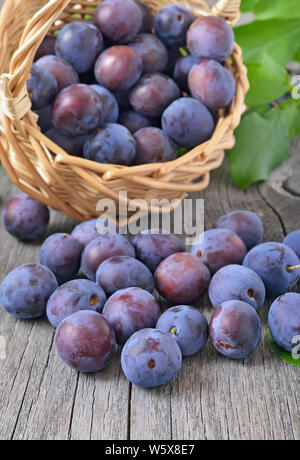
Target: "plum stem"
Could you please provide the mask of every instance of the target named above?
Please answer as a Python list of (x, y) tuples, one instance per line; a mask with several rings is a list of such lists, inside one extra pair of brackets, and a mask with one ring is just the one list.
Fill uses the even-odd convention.
[(297, 265), (293, 266), (287, 266), (286, 269), (288, 272), (293, 272), (295, 270), (300, 269), (300, 265)]

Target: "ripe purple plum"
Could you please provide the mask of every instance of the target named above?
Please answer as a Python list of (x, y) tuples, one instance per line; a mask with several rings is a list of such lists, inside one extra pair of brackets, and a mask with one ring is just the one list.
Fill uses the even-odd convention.
[(292, 249), (294, 250), (294, 251), (300, 259), (300, 230), (297, 230), (290, 233), (284, 238), (283, 243), (284, 244), (288, 246)]
[(193, 307), (185, 305), (180, 305), (168, 309), (161, 315), (157, 323), (156, 328), (162, 330), (175, 340), (179, 346), (183, 356), (190, 356), (202, 350), (206, 344), (209, 336), (208, 323), (204, 315), (197, 309)]
[(263, 238), (264, 229), (262, 221), (256, 213), (244, 210), (238, 210), (229, 213), (220, 218), (217, 223), (217, 228), (226, 228), (236, 233), (244, 242), (248, 250), (261, 243)]
[(52, 105), (49, 105), (41, 109), (38, 109), (34, 111), (37, 116), (38, 114), (38, 120), (37, 122), (41, 130), (41, 132), (45, 134), (48, 131), (53, 128), (52, 119), (51, 120)]
[(70, 235), (65, 233), (56, 233), (46, 239), (40, 249), (40, 263), (50, 269), (55, 275), (59, 283), (62, 284), (69, 281), (77, 275), (80, 265), (82, 246), (77, 240)]
[(133, 257), (125, 256), (114, 256), (101, 263), (96, 273), (96, 281), (98, 285), (102, 287), (108, 296), (113, 294), (121, 289), (132, 287), (138, 287), (148, 291), (151, 293), (154, 289), (154, 281), (153, 276), (149, 269), (142, 263)]
[(261, 326), (259, 318), (254, 308), (247, 303), (236, 300), (230, 300), (220, 305), (214, 312), (211, 318), (209, 326), (210, 337), (213, 345), (220, 353), (226, 357), (233, 359), (242, 359), (247, 357), (255, 351), (261, 340)]
[(141, 28), (143, 23), (143, 16), (141, 8), (134, 0), (106, 0), (101, 2), (95, 12), (94, 21), (106, 38), (115, 43), (121, 44), (126, 43), (133, 39), (137, 34)]
[(143, 66), (143, 73), (147, 73), (162, 72), (166, 69), (168, 62), (168, 53), (167, 49), (163, 43), (155, 36), (151, 34), (139, 34), (127, 45), (132, 49), (139, 55), (142, 60)]
[(22, 265), (11, 271), (6, 277), (2, 283), (0, 289), (0, 303), (5, 310), (14, 317), (22, 319), (33, 319), (45, 315), (47, 302), (51, 294), (57, 289), (58, 285), (57, 281), (53, 273), (47, 268), (41, 265), (35, 264)]
[(137, 258), (142, 262), (153, 272), (154, 272), (160, 263), (169, 256), (176, 253), (185, 251), (185, 246), (177, 235), (160, 233), (153, 229), (147, 232), (143, 232), (133, 238), (133, 244), (135, 248)]
[(109, 234), (105, 235), (101, 235), (97, 238), (91, 241), (85, 248), (82, 255), (81, 267), (82, 271), (87, 278), (95, 282), (97, 269), (103, 261), (111, 257), (116, 256), (123, 255), (131, 257), (135, 257), (135, 251), (133, 246), (129, 240), (124, 235), (118, 234)]
[(191, 253), (197, 257), (209, 268), (211, 273), (213, 274), (226, 265), (235, 264), (241, 265), (247, 253), (247, 249), (241, 238), (236, 234), (230, 230), (226, 229), (213, 229), (205, 232), (198, 237), (193, 243), (191, 249)]
[(154, 19), (154, 27), (156, 35), (168, 46), (173, 46), (175, 45), (180, 46), (186, 44), (186, 36), (188, 29), (195, 19), (195, 16), (192, 11), (185, 6), (178, 4), (171, 4), (162, 7), (156, 15)]
[(212, 305), (216, 308), (225, 301), (232, 300), (239, 300), (247, 303), (257, 310), (263, 306), (265, 299), (266, 292), (264, 284), (260, 277), (252, 270), (241, 265), (227, 265), (218, 270), (213, 277), (209, 287), (209, 295)]
[(234, 78), (228, 69), (222, 66), (218, 61), (212, 60), (201, 60), (201, 61), (193, 65), (188, 75), (188, 85), (191, 93), (194, 98), (201, 102), (207, 107), (212, 110), (216, 110), (227, 107), (234, 97), (236, 90), (236, 86)]
[(10, 200), (5, 207), (2, 214), (2, 222), (7, 232), (21, 240), (35, 240), (41, 238), (44, 234), (47, 228), (49, 221), (49, 210), (45, 205), (37, 201), (26, 194), (19, 194)]
[(139, 28), (139, 33), (151, 33), (153, 26), (153, 16), (150, 10), (147, 5), (138, 0), (134, 0), (135, 2), (140, 8), (142, 12), (142, 24), (140, 30)]
[(142, 74), (143, 66), (143, 61), (136, 51), (128, 46), (122, 46), (113, 46), (105, 50), (98, 58), (95, 65), (95, 76), (98, 83), (113, 91), (125, 90), (131, 88), (138, 80)]
[(300, 260), (294, 251), (289, 247), (283, 244), (275, 242), (269, 242), (267, 243), (263, 243), (253, 248), (247, 255), (244, 260), (243, 265), (255, 271), (260, 276), (266, 287), (267, 296), (274, 298), (279, 296), (296, 285), (300, 278), (300, 269), (290, 269), (290, 267), (300, 266)]
[(119, 117), (119, 107), (116, 99), (114, 95), (107, 89), (99, 85), (95, 84), (90, 86), (99, 94), (102, 102), (102, 124), (111, 123), (116, 123)]
[(68, 61), (71, 65), (79, 74), (87, 72), (92, 68), (96, 59), (104, 48), (104, 44), (103, 37), (99, 29), (93, 24), (89, 22), (73, 21), (64, 26), (57, 37), (55, 48), (56, 55)]
[(187, 92), (189, 91), (188, 84), (188, 75), (193, 65), (200, 61), (199, 60), (199, 59), (191, 55), (187, 55), (189, 56), (183, 56), (178, 59), (175, 65), (173, 72), (173, 78), (182, 90)]
[(161, 295), (167, 300), (176, 304), (195, 304), (204, 295), (208, 288), (211, 277), (208, 268), (196, 257), (191, 254), (185, 253), (176, 253), (163, 260), (157, 268), (154, 275), (155, 285), (158, 292)]
[(58, 354), (63, 361), (69, 366), (75, 370), (81, 372), (96, 372), (101, 370), (106, 367), (114, 355), (116, 348), (115, 334), (112, 328), (101, 314), (93, 311), (83, 310), (68, 317), (61, 322), (56, 331), (55, 339), (55, 343)]
[(101, 313), (107, 299), (104, 290), (95, 283), (89, 280), (82, 279), (78, 279), (67, 282), (54, 291), (48, 300), (46, 313), (49, 321), (55, 328), (66, 318), (75, 313), (82, 310), (96, 311), (96, 312)]
[(131, 165), (136, 155), (136, 144), (134, 138), (125, 126), (119, 124), (109, 123), (99, 128), (90, 135), (84, 145), (83, 150), (83, 155), (86, 159), (102, 163), (107, 163), (125, 165)]
[(146, 127), (141, 129), (134, 134), (134, 138), (136, 143), (136, 154), (133, 162), (137, 165), (160, 162), (166, 162), (174, 160), (177, 158), (177, 151), (178, 149), (176, 145), (161, 129), (154, 127)]
[(151, 122), (152, 123), (150, 119), (137, 112), (133, 111), (126, 111), (122, 113), (121, 114), (119, 118), (119, 123), (126, 127), (131, 133), (132, 134), (134, 134), (141, 129), (147, 127), (151, 126)]
[(77, 136), (67, 136), (63, 134), (55, 128), (48, 130), (45, 135), (56, 144), (68, 153), (69, 155), (81, 157), (82, 155), (83, 146), (87, 139), (87, 135)]
[(97, 128), (102, 124), (103, 108), (102, 100), (97, 92), (90, 86), (83, 84), (76, 84), (68, 87), (61, 91), (54, 101), (52, 112), (52, 121), (56, 129), (57, 129), (67, 136), (79, 136), (88, 134)]
[(162, 120), (162, 127), (164, 132), (180, 146), (189, 148), (191, 149), (210, 139), (214, 131), (215, 125), (214, 119), (209, 111), (201, 102), (189, 97), (183, 97), (172, 102), (163, 113)]
[(130, 102), (135, 111), (136, 111), (147, 117), (159, 117), (168, 106), (174, 101), (180, 97), (180, 92), (178, 86), (171, 78), (166, 75), (158, 73), (151, 73), (143, 76), (138, 83), (132, 90), (130, 94)]
[(55, 51), (56, 37), (51, 35), (47, 35), (43, 40), (36, 53), (34, 61), (35, 60), (36, 61), (42, 57), (48, 55), (55, 55)]
[(300, 293), (286, 293), (275, 300), (271, 306), (269, 312), (268, 321), (271, 334), (278, 346), (290, 353), (299, 342), (300, 328)]
[(113, 233), (118, 233), (118, 227), (115, 222), (105, 219), (99, 217), (99, 218), (89, 220), (81, 223), (76, 226), (72, 231), (71, 235), (80, 242), (83, 247), (85, 247), (93, 240), (97, 238), (101, 235), (110, 233), (115, 234)]
[(194, 21), (189, 29), (187, 35), (187, 43), (190, 53), (196, 57), (203, 58), (214, 59), (221, 62), (225, 61), (233, 52), (234, 44), (234, 34), (232, 29), (224, 19), (218, 16), (203, 16)]
[(45, 56), (39, 59), (36, 63), (36, 65), (45, 69), (53, 75), (57, 82), (58, 86), (58, 92), (65, 88), (72, 85), (79, 83), (79, 77), (77, 73), (69, 63), (65, 60), (57, 56), (49, 55), (50, 56)]
[(104, 307), (103, 311), (103, 315), (114, 329), (116, 334), (117, 343), (121, 345), (125, 343), (134, 332), (149, 327), (155, 327), (155, 326), (160, 315), (160, 308), (154, 296), (147, 291), (138, 287), (129, 287), (116, 292), (109, 298)]
[(44, 108), (50, 104), (51, 104), (58, 92), (58, 85), (56, 80), (51, 73), (47, 70), (43, 68), (38, 66), (37, 64), (33, 64), (30, 71), (31, 77), (27, 82), (27, 89), (32, 105), (32, 109), (36, 110)]
[(122, 369), (127, 379), (134, 384), (145, 388), (163, 385), (167, 383), (179, 372), (182, 362), (182, 355), (179, 347), (175, 340), (162, 331), (155, 329), (147, 328), (139, 331), (132, 335), (125, 345), (122, 351), (121, 360)]

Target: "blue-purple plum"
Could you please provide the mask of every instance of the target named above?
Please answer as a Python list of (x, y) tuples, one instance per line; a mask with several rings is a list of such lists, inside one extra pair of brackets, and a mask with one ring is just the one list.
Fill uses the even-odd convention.
[(69, 281), (77, 275), (80, 267), (81, 254), (83, 247), (77, 240), (70, 235), (65, 233), (56, 233), (47, 238), (42, 245), (40, 251), (40, 263), (50, 269), (55, 275), (59, 283), (62, 284)]
[(138, 32), (141, 33), (151, 33), (153, 26), (153, 18), (154, 20), (152, 13), (146, 4), (145, 5), (142, 1), (134, 0), (135, 2), (140, 8), (142, 12), (142, 23), (141, 27)]
[(136, 154), (134, 160), (134, 164), (138, 165), (161, 162), (166, 162), (174, 160), (177, 158), (177, 152), (178, 148), (174, 142), (160, 129), (155, 127), (145, 127), (136, 132), (134, 135), (136, 146)]
[(67, 136), (79, 136), (88, 134), (97, 128), (102, 125), (102, 120), (103, 106), (101, 98), (91, 86), (83, 84), (77, 84), (68, 87), (61, 91), (55, 99), (52, 110), (52, 120), (54, 127)]
[(93, 24), (88, 22), (74, 21), (65, 25), (61, 30), (56, 40), (55, 51), (57, 56), (64, 59), (70, 63), (71, 65), (79, 74), (87, 72), (92, 68), (96, 59), (104, 48), (104, 44), (103, 37), (99, 29)]
[(104, 36), (112, 42), (121, 44), (126, 43), (133, 39), (141, 29), (143, 22), (143, 16), (141, 8), (134, 0), (106, 0), (101, 2), (95, 12), (94, 21), (97, 26), (102, 32)]
[(53, 128), (52, 119), (51, 120), (52, 105), (49, 105), (45, 107), (44, 108), (35, 110), (36, 115), (38, 115), (38, 119), (37, 123), (40, 128), (42, 133), (46, 133), (48, 131)]
[(122, 369), (127, 379), (134, 384), (145, 388), (163, 385), (167, 383), (179, 372), (182, 362), (182, 355), (179, 347), (175, 340), (162, 331), (155, 329), (147, 328), (139, 331), (132, 335), (125, 345), (122, 351), (121, 360)]
[(173, 78), (181, 89), (184, 91), (188, 92), (189, 91), (188, 84), (188, 75), (190, 71), (194, 64), (196, 64), (199, 60), (199, 59), (191, 55), (187, 55), (189, 56), (181, 56), (177, 61), (174, 68), (173, 73)]
[(79, 311), (84, 310), (94, 311), (101, 313), (107, 299), (104, 290), (95, 283), (89, 280), (82, 279), (78, 279), (67, 282), (54, 291), (48, 300), (46, 312), (49, 322), (56, 328), (67, 317)]
[(101, 235), (97, 238), (91, 241), (85, 248), (82, 255), (81, 266), (82, 271), (87, 278), (95, 282), (97, 269), (103, 261), (110, 258), (110, 257), (122, 255), (133, 257), (135, 257), (135, 249), (131, 243), (124, 235), (118, 234), (108, 234), (104, 235)]
[(130, 94), (130, 102), (135, 111), (136, 111), (147, 117), (160, 117), (164, 110), (174, 101), (180, 97), (180, 91), (176, 83), (168, 76), (160, 73), (152, 73), (143, 76), (132, 90)]
[(83, 150), (83, 157), (89, 160), (104, 163), (126, 165), (128, 166), (132, 164), (136, 154), (136, 144), (134, 138), (125, 126), (115, 123), (109, 123), (99, 128), (90, 135), (84, 145)]
[(247, 357), (255, 351), (261, 340), (261, 326), (259, 318), (254, 308), (247, 303), (236, 300), (230, 300), (222, 304), (214, 311), (209, 324), (209, 332), (212, 343), (218, 352), (227, 357), (233, 359), (242, 359)]
[(270, 242), (266, 243), (263, 243), (253, 248), (247, 255), (244, 260), (243, 265), (255, 271), (261, 278), (265, 285), (267, 296), (274, 298), (279, 296), (296, 285), (300, 278), (300, 269), (290, 271), (289, 267), (292, 267), (300, 265), (300, 260), (294, 251), (289, 247), (283, 244), (275, 242)]
[(300, 333), (300, 293), (286, 293), (275, 300), (270, 308), (268, 318), (269, 329), (274, 340), (278, 346), (287, 351), (291, 352), (295, 346), (299, 343)]
[(102, 124), (111, 123), (117, 123), (119, 116), (119, 108), (118, 103), (114, 95), (106, 88), (96, 84), (90, 85), (99, 95), (101, 99), (102, 103)]
[(142, 59), (135, 50), (127, 46), (121, 45), (108, 48), (100, 55), (95, 64), (95, 68), (94, 70), (96, 79), (100, 85), (104, 86), (112, 91), (117, 91), (129, 89), (137, 82), (141, 75), (143, 70), (143, 63)]
[(47, 70), (41, 67), (34, 63), (30, 70), (31, 78), (27, 82), (27, 88), (28, 94), (32, 104), (32, 109), (36, 110), (44, 108), (50, 104), (51, 104), (58, 92), (58, 85), (56, 80), (51, 73)]
[(154, 18), (154, 27), (156, 35), (168, 46), (180, 46), (186, 44), (186, 35), (190, 26), (196, 18), (192, 11), (185, 6), (177, 3), (164, 6), (161, 8)]
[(81, 223), (76, 226), (72, 231), (71, 235), (80, 242), (83, 247), (85, 247), (93, 240), (99, 237), (100, 235), (112, 233), (113, 234), (118, 233), (119, 229), (115, 222), (105, 219), (99, 217), (99, 218), (88, 220)]
[(104, 290), (108, 296), (113, 295), (117, 290), (133, 287), (138, 287), (153, 293), (154, 287), (154, 281), (153, 276), (149, 269), (142, 263), (133, 257), (125, 256), (114, 256), (101, 263), (96, 274), (96, 281)]
[(265, 300), (266, 290), (263, 282), (257, 273), (250, 269), (241, 265), (226, 265), (216, 272), (211, 281), (209, 288), (209, 295), (212, 305), (216, 308), (225, 301), (232, 300), (239, 300), (247, 303), (258, 310), (263, 306)]
[(178, 344), (182, 353), (182, 356), (190, 356), (202, 350), (206, 344), (209, 336), (208, 327), (208, 323), (204, 315), (197, 309), (193, 307), (185, 305), (180, 305), (168, 309), (161, 315), (157, 323), (156, 328), (162, 330), (175, 340)]
[(18, 267), (10, 272), (3, 281), (0, 288), (0, 303), (5, 310), (14, 317), (22, 319), (33, 319), (44, 315), (46, 311), (46, 305), (51, 294), (57, 289), (58, 285), (57, 281), (53, 273), (47, 268), (41, 265), (35, 264), (27, 264)]
[(44, 234), (47, 228), (49, 221), (49, 209), (43, 204), (32, 198), (26, 194), (20, 194), (11, 199), (4, 208), (2, 215), (2, 222), (7, 232), (21, 240), (35, 240), (41, 238)]
[(41, 58), (36, 62), (36, 65), (45, 69), (53, 75), (57, 82), (58, 86), (58, 92), (65, 88), (72, 85), (79, 83), (79, 77), (77, 73), (70, 64), (66, 60), (57, 56), (49, 55)]
[(162, 72), (166, 69), (168, 62), (168, 53), (167, 49), (163, 43), (154, 35), (150, 34), (139, 34), (127, 45), (131, 48), (139, 55), (142, 60), (143, 66), (143, 73), (147, 73)]
[(117, 343), (121, 345), (124, 344), (133, 333), (141, 329), (155, 327), (155, 326), (160, 315), (160, 308), (158, 303), (153, 295), (147, 291), (138, 287), (131, 287), (129, 288), (121, 289), (113, 294), (106, 303), (103, 310), (103, 315), (114, 329), (116, 334)]
[(189, 148), (191, 149), (210, 139), (214, 131), (215, 125), (214, 119), (208, 109), (200, 102), (190, 97), (184, 97), (176, 100), (169, 105), (163, 113), (162, 118), (162, 127), (164, 132), (180, 146)]
[(47, 35), (43, 40), (36, 53), (35, 57), (35, 61), (46, 55), (55, 55), (55, 51), (56, 37), (51, 35)]
[(300, 230), (297, 230), (290, 233), (284, 238), (283, 243), (284, 244), (288, 246), (292, 249), (294, 250), (294, 251), (300, 259)]
[(82, 157), (83, 146), (87, 139), (87, 135), (79, 136), (67, 136), (63, 134), (55, 128), (53, 128), (48, 131), (45, 134), (47, 137), (64, 150), (70, 155), (80, 157)]
[(203, 232), (193, 243), (191, 249), (191, 253), (198, 257), (203, 263), (207, 265), (212, 274), (216, 273), (221, 268), (227, 265), (234, 264), (242, 264), (247, 253), (247, 249), (241, 238), (236, 234), (230, 230), (226, 229), (213, 229)]
[(226, 20), (218, 16), (202, 16), (195, 20), (187, 32), (187, 45), (190, 53), (196, 57), (201, 58), (214, 59), (221, 62), (225, 61), (232, 53), (234, 48), (234, 34), (232, 29), (226, 21)]
[(204, 59), (193, 65), (188, 75), (188, 87), (193, 97), (202, 103), (211, 110), (215, 111), (227, 107), (234, 97), (236, 90), (236, 86), (234, 78), (228, 69), (224, 67), (217, 61)]
[(163, 260), (157, 268), (154, 275), (155, 283), (156, 288), (159, 294), (169, 301), (178, 304), (195, 304), (204, 295), (208, 288), (209, 283), (211, 279), (210, 273), (206, 265), (205, 265), (196, 257), (191, 254), (185, 253), (175, 253)]
[(217, 222), (217, 228), (226, 228), (236, 233), (244, 242), (248, 250), (261, 243), (263, 238), (264, 229), (263, 224), (260, 218), (256, 213), (244, 210), (238, 210), (229, 213), (221, 217)]
[(172, 254), (185, 251), (185, 246), (178, 236), (171, 234), (158, 233), (151, 230), (147, 232), (143, 232), (134, 237), (133, 242), (136, 252), (136, 257), (148, 267), (153, 272), (163, 260)]
[(122, 113), (121, 114), (119, 118), (119, 123), (126, 127), (130, 132), (132, 134), (134, 134), (141, 129), (147, 127), (151, 126), (152, 122), (150, 119), (137, 112), (133, 111), (126, 111)]
[(86, 373), (99, 371), (106, 367), (115, 353), (116, 347), (115, 335), (113, 330), (102, 315), (94, 311), (82, 310), (68, 317), (61, 322), (56, 330), (55, 343), (58, 354), (63, 361), (69, 366), (77, 371)]

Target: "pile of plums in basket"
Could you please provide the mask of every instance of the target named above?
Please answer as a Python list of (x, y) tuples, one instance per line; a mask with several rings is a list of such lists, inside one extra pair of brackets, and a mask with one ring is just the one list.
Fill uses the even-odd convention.
[(56, 36), (46, 36), (37, 52), (27, 85), (28, 92), (42, 132), (53, 142), (71, 155), (102, 163), (125, 165), (136, 165), (173, 161), (179, 154), (189, 150), (210, 139), (215, 129), (218, 111), (227, 107), (233, 99), (236, 89), (235, 79), (225, 64), (234, 50), (234, 33), (226, 21), (218, 16), (196, 17), (186, 6), (178, 4), (164, 5), (154, 17), (146, 5), (135, 0), (103, 0), (94, 13), (93, 20), (74, 21), (64, 25)]
[[(204, 232), (194, 243), (188, 253), (179, 236), (152, 229), (138, 234), (131, 241), (112, 223), (100, 218), (84, 222), (75, 227), (71, 234), (57, 233), (48, 237), (41, 246), (39, 263), (18, 266), (6, 276), (0, 287), (0, 303), (5, 310), (16, 318), (29, 319), (40, 317), (46, 313), (51, 324), (56, 328), (55, 343), (59, 356), (75, 370), (85, 372), (101, 371), (116, 352), (117, 345), (122, 346), (121, 363), (125, 375), (131, 382), (144, 387), (150, 387), (167, 383), (180, 369), (183, 357), (195, 354), (202, 350), (210, 337), (213, 346), (225, 357), (236, 359), (246, 358), (255, 351), (261, 340), (261, 323), (257, 312), (264, 304), (266, 295), (274, 300), (269, 312), (269, 329), (276, 343), (285, 350), (291, 351), (300, 327), (300, 294), (288, 292), (300, 280), (300, 230), (289, 234), (282, 243), (274, 242), (262, 243), (263, 225), (258, 215), (249, 211), (234, 211), (220, 218), (215, 228)], [(18, 195), (6, 205), (3, 215), (3, 223), (8, 232), (22, 240), (40, 239), (46, 229), (49, 218), (48, 208), (25, 195)], [(207, 291), (214, 310), (209, 323), (199, 308), (199, 301)], [(162, 313), (157, 293), (166, 300), (168, 307)]]

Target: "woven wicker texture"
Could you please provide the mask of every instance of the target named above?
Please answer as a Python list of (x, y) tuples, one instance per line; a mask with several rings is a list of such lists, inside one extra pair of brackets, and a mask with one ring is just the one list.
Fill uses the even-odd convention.
[[(91, 14), (90, 7), (99, 5), (99, 0), (26, 0), (6, 0), (0, 20), (0, 156), (2, 163), (11, 179), (19, 188), (40, 201), (78, 220), (84, 220), (101, 214), (96, 209), (98, 200), (105, 198), (111, 198), (119, 203), (119, 191), (127, 191), (127, 198), (123, 198), (125, 205), (134, 199), (146, 200), (145, 210), (155, 212), (167, 212), (170, 208), (152, 204), (152, 200), (168, 199), (174, 206), (184, 198), (187, 192), (204, 190), (209, 184), (210, 171), (221, 166), (224, 156), (224, 150), (232, 148), (235, 141), (233, 132), (240, 122), (240, 117), (244, 110), (244, 100), (248, 87), (247, 75), (239, 46), (235, 45), (232, 57), (226, 64), (235, 77), (237, 88), (236, 95), (229, 108), (220, 112), (218, 122), (212, 139), (204, 143), (172, 162), (129, 167), (96, 163), (80, 158), (71, 156), (43, 135), (37, 124), (37, 117), (31, 110), (31, 104), (26, 89), (26, 82), (30, 77), (30, 69), (36, 52), (44, 37), (49, 33), (62, 27), (65, 23), (78, 19), (78, 13), (83, 19), (85, 14)], [(179, 2), (191, 8), (197, 16), (215, 14), (222, 16), (232, 25), (239, 19), (240, 0), (219, 0), (211, 10), (203, 0)], [(173, 0), (143, 0), (155, 14), (164, 3), (177, 3)]]

